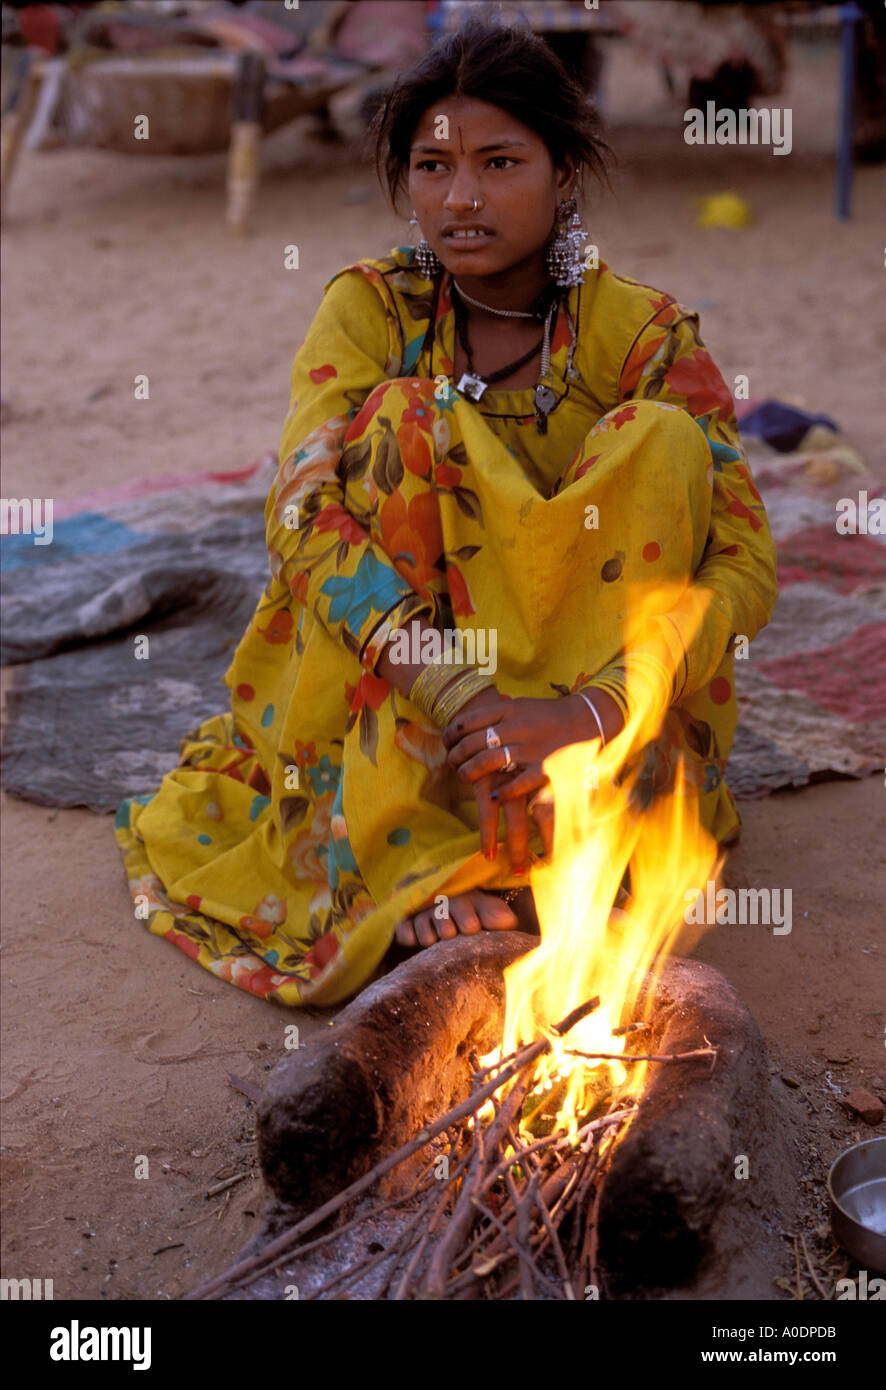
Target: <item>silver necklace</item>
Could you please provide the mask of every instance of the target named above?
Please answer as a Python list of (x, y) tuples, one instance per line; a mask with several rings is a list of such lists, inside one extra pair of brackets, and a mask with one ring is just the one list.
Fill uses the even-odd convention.
[[(545, 321), (539, 376), (534, 395), (534, 401), (537, 431), (541, 434), (547, 434), (547, 418), (556, 402), (555, 391), (545, 383), (545, 378), (549, 376), (551, 328), (556, 303), (549, 307)], [(457, 390), (475, 403), (480, 400), (489, 385), (478, 372), (473, 374), (465, 372), (458, 383)]]
[(461, 298), (471, 305), (483, 309), (492, 314), (505, 317), (526, 318), (536, 318), (536, 315), (530, 312), (522, 311), (512, 311), (494, 308), (480, 302), (466, 294), (453, 278), (453, 283), (457, 291)]

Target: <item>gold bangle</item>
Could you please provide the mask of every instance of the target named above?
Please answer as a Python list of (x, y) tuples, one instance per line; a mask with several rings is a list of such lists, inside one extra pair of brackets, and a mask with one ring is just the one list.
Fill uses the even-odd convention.
[(627, 723), (628, 717), (628, 709), (625, 688), (623, 682), (617, 677), (612, 676), (608, 677), (601, 676), (584, 688), (587, 690), (596, 689), (608, 694), (618, 708), (624, 722)]
[(426, 664), (414, 682), (409, 692), (409, 698), (430, 718), (435, 700), (456, 677), (458, 672), (442, 664), (438, 659)]
[(482, 691), (494, 686), (492, 679), (477, 669), (473, 669), (460, 676), (435, 702), (431, 717), (440, 728), (444, 728), (467, 702)]

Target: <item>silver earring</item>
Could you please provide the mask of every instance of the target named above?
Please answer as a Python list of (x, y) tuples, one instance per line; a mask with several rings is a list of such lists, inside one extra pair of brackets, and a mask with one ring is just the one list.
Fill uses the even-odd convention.
[[(442, 265), (425, 238), (414, 245), (414, 261), (421, 274), (428, 279), (433, 279)], [(413, 215), (410, 221), (409, 226), (418, 226), (418, 220), (413, 209)]]
[(546, 257), (546, 268), (559, 286), (570, 287), (583, 283), (585, 266), (581, 249), (588, 235), (582, 226), (575, 197), (563, 201), (557, 209), (554, 238), (548, 245)]

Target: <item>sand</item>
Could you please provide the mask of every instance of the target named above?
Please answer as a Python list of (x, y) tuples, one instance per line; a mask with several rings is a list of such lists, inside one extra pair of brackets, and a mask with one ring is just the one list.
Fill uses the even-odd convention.
[[(312, 121), (301, 121), (265, 142), (263, 183), (252, 237), (237, 243), (224, 231), (224, 157), (142, 159), (88, 151), (25, 154), (15, 174), (3, 233), (4, 495), (65, 497), (144, 476), (241, 467), (277, 445), (287, 407), (290, 364), (329, 276), (350, 261), (412, 239), (411, 230), (385, 207), (370, 168), (346, 149), (311, 137)], [(109, 818), (3, 799), (3, 1275), (53, 1278), (56, 1298), (175, 1298), (236, 1254), (254, 1227), (264, 1199), (254, 1157), (254, 1105), (227, 1082), (231, 1073), (258, 1086), (285, 1046), (285, 1025), (297, 1021), (303, 1039), (327, 1023), (324, 1013), (285, 1014), (212, 978), (135, 922)], [(612, 194), (594, 201), (591, 233), (611, 265), (701, 308), (703, 333), (728, 382), (747, 373), (752, 395), (775, 395), (833, 415), (880, 476), (884, 474), (882, 376), (886, 328), (871, 306), (882, 293), (884, 170), (857, 171), (853, 220), (841, 224), (831, 214), (836, 51), (824, 45), (800, 50), (783, 103), (793, 104), (794, 151), (787, 159), (763, 149), (689, 149), (652, 73), (622, 49), (615, 50), (605, 87), (620, 161)], [(864, 1085), (886, 1097), (883, 788), (878, 778), (828, 783), (743, 804), (744, 835), (726, 870), (729, 883), (793, 889), (793, 930), (781, 937), (764, 927), (718, 927), (696, 949), (735, 982), (765, 1032), (775, 1072), (795, 1079), (821, 1134), (808, 1168), (819, 1195), (829, 1160), (864, 1127), (846, 1119), (836, 1092)], [(693, 199), (728, 188), (740, 191), (754, 209), (754, 225), (740, 233), (697, 228)], [(228, 1199), (202, 1196), (214, 1179), (246, 1171)], [(131, 381), (141, 371), (150, 378), (150, 401), (135, 401)], [(300, 270), (284, 269), (284, 247), (299, 245)]]

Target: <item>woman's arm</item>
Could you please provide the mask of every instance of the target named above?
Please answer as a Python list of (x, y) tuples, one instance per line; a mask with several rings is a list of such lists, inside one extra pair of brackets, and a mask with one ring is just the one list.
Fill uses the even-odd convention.
[(290, 404), (280, 448), (280, 466), (266, 506), (266, 535), (273, 575), (307, 606), (330, 635), (349, 649), (369, 671), (373, 669), (390, 631), (423, 613), (429, 622), (435, 611), (434, 599), (418, 596), (369, 533), (369, 517), (346, 506), (341, 464), (350, 446), (346, 436), (374, 390), (389, 377), (389, 364), (398, 351), (394, 330), (380, 296), (360, 270), (348, 270), (333, 279), (293, 363)]

